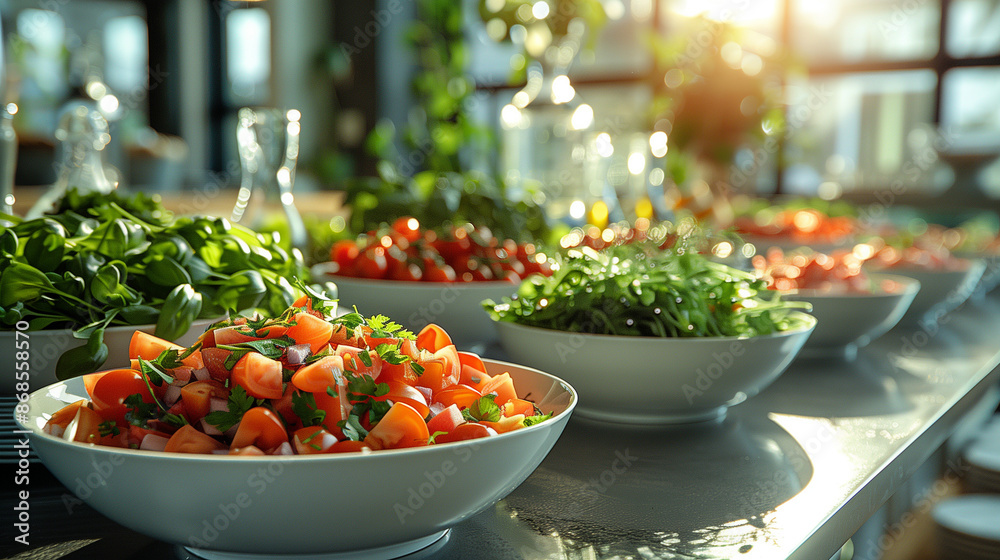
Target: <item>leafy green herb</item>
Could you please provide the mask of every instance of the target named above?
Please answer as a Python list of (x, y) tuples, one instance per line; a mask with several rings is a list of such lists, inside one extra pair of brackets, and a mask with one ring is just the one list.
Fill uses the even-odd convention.
[(496, 395), (492, 394), (488, 394), (476, 400), (466, 409), (462, 411), (464, 418), (468, 421), (473, 422), (484, 421), (497, 422), (501, 419), (502, 413), (500, 408), (495, 402)]
[(416, 337), (411, 331), (403, 329), (402, 326), (383, 315), (378, 314), (369, 318), (366, 323), (368, 327), (372, 329), (371, 337), (376, 338), (397, 338), (414, 340)]
[(121, 433), (114, 420), (106, 420), (98, 425), (100, 436), (118, 435)]
[(162, 386), (163, 383), (170, 384), (174, 382), (174, 378), (165, 371), (158, 361), (162, 357), (168, 354), (165, 352), (155, 361), (146, 360), (141, 357), (138, 358), (140, 369), (149, 382), (158, 387)]
[(348, 391), (355, 404), (351, 413), (361, 419), (367, 412), (370, 425), (375, 425), (392, 406), (387, 400), (377, 400), (376, 397), (381, 397), (389, 393), (389, 387), (387, 383), (376, 383), (370, 375), (365, 374), (360, 376), (354, 375), (348, 376)]
[(435, 431), (434, 433), (430, 435), (428, 441), (428, 445), (434, 444), (437, 437), (441, 435), (447, 434), (449, 432), (439, 431)]
[(534, 425), (545, 421), (552, 418), (552, 413), (547, 413), (549, 414), (528, 416), (524, 418), (523, 422), (525, 427)]
[(681, 244), (667, 251), (638, 245), (623, 245), (598, 252), (588, 247), (570, 250), (565, 257), (558, 259), (552, 277), (532, 276), (522, 282), (515, 296), (497, 303), (489, 299), (482, 304), (494, 319), (562, 331), (634, 336), (671, 337), (750, 337), (803, 327), (809, 320), (792, 309), (808, 309), (808, 303), (782, 301), (777, 292), (767, 289), (766, 283), (749, 273), (715, 262)]
[(218, 345), (219, 348), (236, 352), (241, 352), (246, 353), (246, 351), (253, 350), (271, 359), (280, 359), (288, 347), (294, 345), (295, 341), (286, 335), (279, 338), (275, 338), (258, 340), (254, 340), (226, 345)]
[(314, 396), (309, 392), (294, 391), (292, 394), (292, 411), (301, 419), (303, 426), (309, 426), (322, 424), (326, 416), (326, 411), (317, 408)]
[(213, 425), (221, 432), (225, 432), (241, 421), (244, 414), (250, 409), (263, 403), (263, 400), (255, 399), (246, 393), (242, 386), (236, 385), (230, 391), (227, 407), (228, 411), (214, 411), (207, 414), (204, 418), (207, 423)]
[(368, 434), (368, 431), (361, 425), (359, 415), (352, 413), (350, 413), (347, 419), (339, 421), (338, 424), (346, 438), (353, 441), (363, 441)]
[(128, 408), (125, 415), (125, 419), (132, 425), (144, 428), (148, 427), (148, 420), (158, 419), (158, 408), (157, 403), (148, 403), (144, 402), (141, 394), (136, 393), (127, 397), (123, 400), (123, 404)]
[(174, 218), (156, 198), (138, 194), (132, 197), (81, 195), (71, 189), (60, 203), (59, 213), (32, 220), (11, 217), (12, 226), (0, 228), (0, 329), (11, 331), (20, 320), (28, 321), (31, 330), (72, 328), (78, 338), (88, 339), (86, 345), (68, 350), (57, 362), (56, 373), (60, 379), (99, 370), (109, 353), (103, 337), (106, 327), (156, 323), (156, 336), (171, 340), (187, 331), (194, 320), (221, 316), (229, 310), (249, 310), (259, 308), (274, 316), (288, 308), (301, 292), (286, 279), (305, 278), (308, 272), (298, 253), (288, 253), (273, 236), (262, 235), (225, 219), (201, 216)]

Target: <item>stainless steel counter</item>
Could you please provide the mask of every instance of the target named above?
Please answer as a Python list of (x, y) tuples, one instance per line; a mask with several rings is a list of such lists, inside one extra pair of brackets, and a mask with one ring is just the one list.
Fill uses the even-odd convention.
[[(722, 422), (667, 428), (604, 425), (574, 418), (551, 453), (530, 478), (498, 505), (456, 526), (446, 538), (411, 558), (476, 559), (700, 558), (793, 559), (826, 560), (943, 444), (974, 407), (993, 409), (999, 401), (1000, 355), (1000, 293), (972, 301), (935, 324), (896, 328), (852, 359), (799, 359), (770, 389), (734, 408)], [(186, 558), (186, 552), (135, 534), (108, 521), (85, 506), (75, 505), (69, 514), (63, 487), (42, 474), (38, 463), (32, 489), (32, 543), (77, 552), (57, 553), (50, 558)], [(8, 541), (1, 548), (7, 555), (25, 551)], [(500, 349), (486, 348), (485, 356), (503, 358)]]

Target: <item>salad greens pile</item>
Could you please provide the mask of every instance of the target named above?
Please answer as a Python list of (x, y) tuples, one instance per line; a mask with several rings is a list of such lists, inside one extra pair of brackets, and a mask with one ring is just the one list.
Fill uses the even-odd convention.
[(151, 197), (82, 197), (71, 194), (65, 198), (59, 213), (31, 220), (3, 216), (15, 225), (0, 228), (0, 329), (11, 330), (18, 321), (28, 321), (31, 330), (73, 328), (75, 337), (88, 340), (85, 345), (66, 351), (57, 362), (56, 375), (62, 379), (98, 370), (109, 356), (103, 333), (108, 326), (156, 324), (156, 336), (171, 340), (185, 333), (195, 319), (220, 317), (231, 310), (244, 311), (258, 308), (276, 316), (289, 306), (299, 294), (286, 278), (308, 277), (300, 254), (286, 252), (272, 236), (264, 236), (219, 217), (184, 217), (176, 220)]
[(589, 247), (573, 249), (555, 260), (552, 277), (533, 275), (523, 281), (514, 297), (504, 298), (500, 304), (488, 299), (482, 304), (495, 320), (570, 332), (653, 337), (751, 337), (804, 327), (808, 320), (790, 310), (810, 308), (808, 303), (782, 301), (778, 293), (767, 289), (767, 283), (746, 272), (713, 261), (698, 252), (683, 249), (653, 250), (641, 244), (628, 244), (597, 251)]

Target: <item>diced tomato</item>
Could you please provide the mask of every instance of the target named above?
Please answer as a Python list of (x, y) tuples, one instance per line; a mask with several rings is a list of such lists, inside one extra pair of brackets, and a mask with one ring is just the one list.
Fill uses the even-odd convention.
[(494, 393), (497, 395), (494, 401), (496, 404), (501, 406), (512, 399), (517, 398), (516, 392), (512, 381), (508, 372), (506, 372), (494, 377), (484, 385), (481, 391), (483, 395)]
[(267, 326), (257, 330), (256, 331), (244, 325), (234, 325), (216, 329), (214, 332), (216, 346), (223, 345), (230, 345), (264, 339), (270, 339), (279, 338), (287, 334), (288, 327), (283, 326)]
[(411, 362), (406, 362), (399, 364), (391, 364), (387, 362), (383, 362), (382, 370), (380, 375), (379, 382), (397, 381), (411, 385), (416, 385), (419, 381), (419, 377), (413, 369)]
[(465, 421), (461, 412), (458, 406), (452, 404), (436, 415), (427, 422), (428, 431), (432, 434), (439, 432), (450, 432)]
[(253, 445), (245, 446), (241, 448), (231, 447), (228, 455), (245, 456), (262, 456), (267, 455), (257, 447)]
[(322, 426), (307, 426), (299, 429), (295, 431), (292, 438), (294, 447), (297, 453), (302, 455), (311, 454), (327, 453), (333, 445), (338, 442), (337, 438)]
[(347, 388), (347, 380), (344, 378), (341, 385), (335, 390), (335, 395), (330, 395), (327, 391), (312, 393), (315, 401), (317, 410), (322, 410), (326, 413), (322, 424), (333, 434), (339, 438), (343, 438), (343, 433), (338, 423), (347, 419), (353, 407), (349, 400)]
[[(383, 366), (383, 361), (376, 351), (372, 350), (363, 350), (357, 347), (345, 344), (340, 344), (333, 353), (343, 358), (345, 370), (360, 375), (370, 375), (373, 379), (378, 380)], [(368, 353), (369, 357), (370, 366), (364, 364), (366, 363), (358, 356), (364, 351)]]
[(131, 337), (129, 348), (129, 355), (130, 359), (136, 359), (140, 357), (146, 360), (155, 360), (163, 351), (172, 349), (183, 351), (183, 347), (168, 341), (142, 331), (136, 330)]
[(251, 408), (244, 414), (231, 443), (231, 447), (240, 448), (250, 445), (254, 445), (265, 451), (270, 450), (289, 440), (283, 423), (279, 417), (268, 408), (260, 406)]
[(61, 430), (65, 430), (69, 423), (75, 418), (80, 407), (87, 404), (86, 400), (82, 399), (65, 406), (60, 409), (53, 414), (46, 423), (43, 429), (45, 433), (54, 434), (53, 428), (57, 427)]
[(212, 347), (214, 348), (203, 348), (201, 351), (204, 362), (204, 366), (208, 371), (210, 376), (214, 379), (224, 382), (229, 379), (230, 374), (230, 370), (225, 368), (225, 362), (232, 353), (230, 350)]
[(176, 431), (167, 442), (164, 451), (169, 452), (200, 454), (210, 454), (218, 450), (226, 449), (225, 445), (217, 440), (199, 431), (190, 425), (185, 425)]
[(444, 434), (438, 435), (435, 439), (435, 443), (438, 444), (475, 439), (491, 436), (498, 433), (487, 426), (483, 424), (466, 422), (457, 426), (453, 429)]
[(475, 388), (477, 391), (481, 391), (483, 386), (492, 379), (484, 370), (481, 370), (467, 364), (462, 364), (459, 383)]
[(497, 422), (482, 421), (481, 424), (482, 424), (493, 429), (498, 433), (503, 433), (519, 429), (524, 427), (524, 415), (516, 415), (508, 417), (504, 416)]
[(128, 425), (124, 418), (128, 408), (123, 401), (133, 394), (139, 394), (143, 402), (152, 403), (154, 398), (150, 394), (145, 381), (143, 375), (136, 371), (128, 369), (118, 369), (106, 372), (95, 384), (93, 389), (92, 400), (94, 408), (104, 419), (113, 420), (120, 426)]
[(292, 319), (295, 323), (287, 329), (286, 334), (294, 340), (298, 344), (309, 344), (311, 349), (314, 354), (320, 351), (331, 339), (333, 332), (333, 325), (325, 320), (314, 316), (308, 313), (303, 312), (295, 315)]
[(446, 406), (456, 405), (460, 409), (466, 409), (474, 402), (483, 396), (478, 390), (466, 385), (456, 384), (436, 392), (433, 400)]
[(366, 453), (372, 451), (372, 448), (362, 441), (345, 440), (337, 443), (330, 447), (329, 452), (334, 453), (340, 453), (361, 452)]
[(331, 325), (333, 328), (328, 343), (335, 347), (345, 344), (356, 347), (364, 346), (364, 341), (360, 334), (351, 329), (348, 329), (345, 325)]
[(419, 412), (409, 405), (403, 402), (396, 402), (376, 425), (369, 432), (363, 443), (375, 450), (425, 446), (428, 445), (429, 434), (427, 426)]
[(433, 323), (427, 325), (421, 330), (417, 336), (416, 344), (418, 348), (427, 350), (431, 352), (435, 352), (445, 347), (453, 344), (449, 335), (439, 326)]
[(130, 425), (127, 430), (128, 436), (127, 436), (129, 444), (139, 446), (146, 435), (153, 434), (168, 439), (170, 438), (171, 434), (156, 430), (142, 428), (138, 426)]
[(228, 400), (229, 392), (221, 383), (213, 380), (205, 380), (187, 384), (181, 388), (181, 399), (178, 404), (182, 403), (188, 422), (195, 423), (202, 419), (210, 410), (210, 398), (216, 398)]
[(405, 383), (397, 381), (386, 382), (389, 389), (388, 394), (376, 397), (372, 400), (382, 401), (403, 402), (414, 408), (421, 416), (421, 418), (425, 418), (430, 412), (427, 401), (423, 394), (413, 387)]
[(518, 398), (513, 398), (502, 405), (502, 414), (507, 417), (514, 416), (519, 414), (525, 416), (531, 416), (535, 414), (534, 404), (532, 402)]
[(93, 398), (93, 389), (98, 379), (99, 379), (108, 373), (107, 371), (103, 372), (98, 372), (82, 375), (85, 389), (90, 397)]
[(435, 393), (447, 387), (454, 385), (459, 381), (461, 372), (458, 354), (454, 345), (449, 345), (440, 349), (429, 356), (423, 355), (417, 361), (424, 369), (417, 382), (418, 385), (430, 388)]
[(290, 429), (301, 427), (301, 420), (293, 409), (293, 396), (296, 390), (292, 383), (287, 383), (282, 398), (270, 400), (273, 409), (283, 420)]
[(242, 357), (234, 366), (231, 376), (232, 383), (243, 387), (249, 395), (256, 398), (275, 399), (281, 398), (283, 394), (283, 380), (281, 363), (256, 352), (250, 352)]
[(344, 375), (344, 361), (342, 357), (337, 355), (330, 355), (322, 358), (297, 370), (292, 377), (291, 382), (297, 389), (308, 392), (324, 392), (329, 388), (336, 388), (340, 385)]

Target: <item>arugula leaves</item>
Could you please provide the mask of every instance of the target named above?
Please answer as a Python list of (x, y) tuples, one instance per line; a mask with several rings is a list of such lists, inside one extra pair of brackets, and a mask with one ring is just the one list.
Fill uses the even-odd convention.
[(221, 432), (225, 432), (241, 421), (244, 414), (252, 408), (263, 404), (264, 399), (255, 399), (246, 393), (245, 389), (241, 386), (235, 384), (230, 391), (227, 411), (214, 411), (207, 414), (204, 418), (206, 423), (213, 425)]

